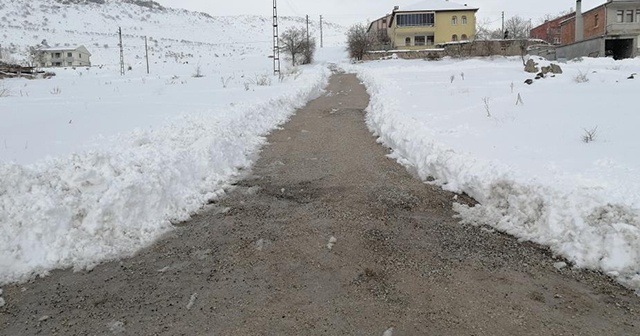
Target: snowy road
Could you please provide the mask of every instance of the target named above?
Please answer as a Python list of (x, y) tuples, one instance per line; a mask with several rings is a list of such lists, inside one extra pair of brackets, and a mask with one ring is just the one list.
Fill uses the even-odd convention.
[(376, 143), (362, 120), (369, 97), (354, 75), (333, 75), (326, 94), (299, 111), (282, 129), (272, 134), (252, 173), (209, 211), (182, 225), (163, 240), (130, 259), (101, 265), (90, 272), (55, 271), (48, 277), (26, 284), (3, 287), (6, 304), (0, 308), (0, 335), (62, 334), (67, 335), (101, 334), (146, 335), (488, 335), (630, 335), (637, 332), (640, 299), (599, 273), (561, 268), (547, 250), (483, 228), (459, 225), (453, 217), (452, 203), (470, 200), (418, 182), (402, 167), (387, 157), (388, 151)]

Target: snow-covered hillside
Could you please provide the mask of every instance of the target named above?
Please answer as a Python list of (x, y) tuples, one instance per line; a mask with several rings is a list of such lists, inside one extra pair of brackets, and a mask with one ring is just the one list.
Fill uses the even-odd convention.
[[(27, 48), (45, 40), (51, 46), (84, 44), (93, 54), (91, 68), (55, 68), (56, 76), (47, 80), (0, 79), (0, 262), (0, 284), (24, 279), (62, 267), (90, 267), (100, 262), (132, 254), (173, 228), (172, 223), (184, 220), (217, 196), (244, 169), (250, 166), (267, 133), (286, 120), (296, 109), (321, 93), (328, 80), (329, 71), (324, 64), (292, 68), (283, 61), (283, 76), (273, 76), (271, 53), (271, 19), (259, 17), (212, 17), (199, 13), (111, 1), (67, 5), (51, 0), (26, 1), (0, 0), (0, 29), (3, 47), (11, 50), (15, 59), (24, 59)], [(121, 77), (116, 32), (120, 25), (124, 34), (126, 74)], [(337, 44), (344, 37), (340, 26), (328, 25), (326, 43)], [(143, 36), (149, 36), (151, 74), (146, 73)], [(282, 26), (303, 25), (301, 18), (282, 18)]]
[[(144, 54), (144, 37), (148, 36), (152, 63), (196, 61), (222, 66), (225, 62), (219, 58), (254, 55), (265, 57), (271, 54), (272, 42), (272, 20), (268, 13), (264, 16), (244, 16), (218, 17), (200, 13), (154, 5), (149, 7), (116, 0), (92, 1), (46, 0), (0, 0), (0, 29), (3, 47), (17, 59), (26, 59), (26, 48), (41, 43), (44, 39), (50, 47), (84, 45), (91, 51), (93, 65), (119, 64), (118, 27), (122, 28), (126, 64), (134, 66), (142, 64)], [(326, 47), (343, 43), (345, 27), (325, 21), (323, 26)], [(298, 17), (280, 17), (281, 30), (293, 26), (306, 27), (305, 19)], [(319, 38), (319, 21), (311, 21), (311, 35)], [(144, 4), (153, 2), (147, 1), (137, 1)]]
[[(394, 152), (393, 156), (416, 172), (425, 180), (432, 178), (445, 189), (469, 194), (481, 204), (475, 207), (456, 206), (464, 223), (491, 226), (515, 236), (549, 246), (557, 254), (565, 257), (576, 266), (603, 271), (636, 289), (640, 289), (640, 161), (640, 144), (635, 135), (640, 116), (632, 105), (620, 103), (634, 101), (640, 86), (640, 79), (627, 79), (632, 73), (640, 73), (640, 60), (588, 59), (561, 65), (566, 73), (535, 81), (532, 86), (524, 84), (525, 79), (534, 77), (524, 72), (520, 58), (498, 59), (445, 60), (438, 62), (392, 60), (368, 63), (354, 67), (367, 86), (372, 98), (367, 119), (369, 125)], [(583, 138), (595, 128), (594, 142)]]

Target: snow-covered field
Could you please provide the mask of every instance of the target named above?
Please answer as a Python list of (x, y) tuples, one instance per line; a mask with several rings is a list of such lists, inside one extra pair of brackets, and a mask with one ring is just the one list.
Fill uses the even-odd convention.
[[(431, 178), (448, 190), (467, 193), (481, 203), (477, 207), (455, 206), (464, 223), (491, 226), (521, 238), (550, 246), (555, 253), (565, 257), (578, 267), (602, 270), (633, 288), (640, 289), (640, 147), (636, 134), (640, 119), (635, 102), (640, 88), (640, 79), (626, 79), (633, 73), (640, 73), (640, 60), (587, 59), (562, 65), (565, 73), (552, 78), (540, 79), (530, 86), (522, 82), (535, 76), (524, 72), (519, 58), (497, 59), (445, 60), (436, 62), (396, 60), (381, 61), (346, 67), (356, 71), (365, 83), (372, 97), (367, 118), (368, 125), (394, 152), (393, 156), (416, 171), (425, 181)], [(585, 130), (596, 130), (595, 142), (584, 143)], [(586, 75), (588, 82), (579, 83), (574, 79), (581, 74)], [(519, 94), (522, 102), (517, 104)]]
[[(180, 10), (147, 8), (111, 1), (104, 5), (62, 5), (51, 0), (10, 2), (2, 0), (0, 4), (0, 25), (5, 39), (2, 43), (17, 61), (24, 58), (27, 47), (46, 39), (50, 45), (86, 45), (92, 53), (93, 68), (52, 69), (58, 75), (48, 80), (9, 79), (0, 81), (0, 86), (8, 95), (0, 98), (0, 284), (23, 280), (62, 267), (89, 268), (100, 262), (130, 255), (172, 229), (172, 223), (184, 220), (222, 193), (224, 188), (253, 162), (266, 134), (285, 121), (298, 108), (321, 93), (328, 80), (329, 71), (323, 63), (291, 70), (283, 60), (283, 79), (272, 75), (270, 20), (262, 17), (213, 17)], [(125, 33), (125, 51), (126, 75), (120, 77), (114, 27), (120, 25)], [(342, 27), (327, 25), (326, 45), (336, 45), (342, 41)], [(145, 72), (143, 38), (150, 35), (150, 75)], [(283, 18), (283, 26), (300, 25), (300, 18)]]

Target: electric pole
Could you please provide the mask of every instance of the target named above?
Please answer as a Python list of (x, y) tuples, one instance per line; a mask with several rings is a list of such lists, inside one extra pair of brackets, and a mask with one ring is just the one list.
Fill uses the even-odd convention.
[(320, 15), (320, 47), (323, 48), (323, 17), (324, 16)]
[(147, 36), (145, 36), (145, 54), (147, 70), (147, 74), (149, 74), (150, 73), (149, 66), (148, 46), (147, 40)]
[(277, 0), (273, 0), (273, 57), (274, 75), (280, 75), (280, 55), (279, 40), (278, 17), (277, 4)]
[(504, 40), (505, 36), (505, 14), (503, 10), (502, 12), (502, 37)]
[(306, 15), (306, 32), (307, 48), (309, 45), (310, 40), (309, 29), (309, 15)]
[(121, 75), (125, 75), (124, 60), (123, 46), (122, 39), (122, 30), (120, 26), (118, 32), (119, 36), (119, 40), (120, 56), (120, 69)]

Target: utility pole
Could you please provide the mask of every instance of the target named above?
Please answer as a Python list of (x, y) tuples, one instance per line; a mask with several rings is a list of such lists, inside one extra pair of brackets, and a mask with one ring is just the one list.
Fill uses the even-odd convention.
[(119, 36), (119, 40), (120, 54), (120, 69), (121, 75), (125, 75), (124, 60), (123, 46), (122, 37), (122, 30), (120, 26), (118, 32)]
[(504, 40), (505, 28), (505, 13), (506, 12), (502, 11), (502, 37)]
[(145, 54), (147, 70), (147, 74), (149, 74), (150, 73), (149, 66), (148, 46), (147, 40), (147, 36), (145, 36)]
[(320, 47), (323, 48), (323, 17), (324, 16), (320, 15)]
[(309, 15), (306, 15), (306, 34), (307, 46), (309, 46), (310, 39), (309, 30)]
[(280, 75), (280, 57), (279, 38), (278, 17), (277, 4), (277, 0), (273, 0), (273, 57), (274, 75)]

